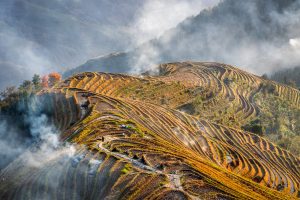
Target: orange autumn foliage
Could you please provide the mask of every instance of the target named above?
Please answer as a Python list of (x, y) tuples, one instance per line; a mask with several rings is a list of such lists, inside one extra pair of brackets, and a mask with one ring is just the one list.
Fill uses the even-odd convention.
[(49, 78), (48, 75), (44, 75), (42, 78), (42, 86), (43, 88), (47, 88), (49, 86), (48, 82)]
[(59, 73), (55, 72), (52, 72), (54, 73), (50, 73), (48, 76), (49, 78), (48, 82), (50, 87), (54, 85), (61, 80), (61, 75)]
[(61, 76), (60, 74), (56, 72), (53, 72), (48, 75), (43, 76), (42, 79), (42, 85), (44, 88), (51, 87), (61, 80)]
[(61, 81), (61, 75), (59, 73), (55, 72), (51, 73), (48, 75), (50, 80), (51, 78), (59, 81), (60, 79)]

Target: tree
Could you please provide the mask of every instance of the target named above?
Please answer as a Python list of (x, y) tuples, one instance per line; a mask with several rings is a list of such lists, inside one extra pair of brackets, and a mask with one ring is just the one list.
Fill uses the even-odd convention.
[(32, 82), (36, 90), (40, 90), (41, 88), (41, 79), (39, 75), (38, 74), (34, 74), (33, 79), (32, 77)]
[(269, 79), (267, 74), (263, 74), (261, 77), (264, 79)]
[(255, 120), (254, 120), (247, 124), (241, 127), (243, 130), (251, 132), (256, 134), (260, 136), (262, 136), (264, 131), (263, 130), (263, 126), (262, 128), (261, 121), (257, 119)]
[(8, 96), (10, 96), (8, 95), (14, 91), (16, 91), (16, 87), (14, 86), (10, 87), (8, 87), (4, 89), (4, 90), (0, 92), (1, 99), (3, 99), (7, 97)]
[(287, 79), (287, 85), (291, 86), (292, 87), (297, 88), (296, 82), (293, 80), (289, 79), (288, 81)]
[(292, 141), (290, 146), (290, 150), (294, 155), (299, 156), (300, 156), (300, 144), (299, 146), (300, 142), (300, 136), (295, 136), (297, 137), (292, 138)]
[(1, 110), (5, 107), (14, 103), (18, 101), (20, 97), (19, 92), (19, 90), (14, 86), (10, 87), (8, 87), (4, 90), (0, 92), (0, 110)]
[(283, 78), (283, 83), (286, 84), (287, 84), (288, 80), (287, 82), (287, 77), (285, 75)]
[(33, 85), (31, 81), (29, 80), (24, 80), (22, 84), (20, 85), (18, 89), (19, 89), (19, 93), (23, 96), (27, 96), (31, 94), (33, 92), (32, 87)]
[(262, 91), (265, 95), (269, 93), (269, 94), (273, 94), (277, 96), (278, 96), (278, 93), (277, 93), (275, 84), (271, 84), (273, 83), (269, 81), (262, 83), (261, 84)]
[(42, 77), (42, 87), (45, 88), (49, 87), (48, 80), (48, 78), (49, 80), (48, 75), (46, 75)]
[(19, 86), (22, 88), (28, 88), (32, 86), (32, 82), (29, 80), (24, 80), (22, 84)]
[(0, 92), (0, 99), (2, 100), (10, 98), (14, 98), (17, 97), (18, 90), (16, 90), (18, 89), (14, 86), (10, 87), (4, 88), (6, 89)]
[(61, 80), (61, 75), (59, 73), (55, 72), (51, 73), (47, 76), (49, 77), (48, 83), (51, 88), (53, 86)]

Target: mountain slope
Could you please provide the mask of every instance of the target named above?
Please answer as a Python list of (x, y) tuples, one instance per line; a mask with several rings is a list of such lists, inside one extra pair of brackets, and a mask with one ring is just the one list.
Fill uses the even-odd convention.
[[(300, 175), (299, 171), (300, 159), (263, 138), (247, 131), (243, 131), (239, 127), (263, 113), (267, 107), (261, 108), (259, 96), (267, 89), (265, 97), (276, 96), (288, 102), (289, 106), (299, 109), (299, 91), (292, 88), (269, 81), (224, 64), (183, 62), (163, 64), (158, 67), (158, 74), (150, 76), (146, 74), (138, 77), (119, 74), (87, 72), (69, 78), (49, 90), (44, 90), (38, 95), (52, 121), (61, 132), (61, 140), (75, 145), (76, 150), (75, 155), (69, 158), (61, 151), (54, 157), (47, 157), (40, 166), (27, 166), (26, 153), (17, 159), (1, 172), (1, 180), (6, 182), (0, 186), (1, 197), (20, 199), (26, 197), (30, 198), (89, 199), (103, 198), (112, 199), (226, 199), (295, 199), (299, 194)], [(216, 111), (223, 119), (235, 115), (236, 120), (223, 121), (212, 113)], [(223, 112), (232, 106), (232, 114)], [(178, 110), (185, 110), (188, 114)]]
[[(155, 80), (159, 83), (150, 82), (145, 85), (144, 81), (138, 80), (125, 83), (118, 76), (102, 74), (97, 75), (91, 74), (91, 78), (83, 78), (87, 75), (82, 75), (83, 80), (79, 86), (77, 79), (73, 77), (70, 81), (70, 86), (96, 92), (100, 91), (103, 86), (98, 81), (99, 87), (90, 87), (90, 84), (98, 80), (102, 80), (104, 84), (104, 89), (101, 93), (135, 99), (141, 100), (158, 104), (162, 104), (171, 108), (181, 110), (190, 114), (202, 117), (214, 122), (225, 125), (257, 132), (289, 150), (293, 142), (299, 135), (299, 118), (300, 114), (299, 103), (299, 91), (293, 88), (260, 78), (228, 65), (213, 63), (184, 62), (182, 63), (172, 63), (160, 65), (159, 70), (160, 76), (151, 77), (151, 80)], [(294, 153), (300, 155), (298, 150), (292, 148)], [(112, 85), (115, 89), (111, 90)], [(109, 85), (105, 86), (108, 81)]]

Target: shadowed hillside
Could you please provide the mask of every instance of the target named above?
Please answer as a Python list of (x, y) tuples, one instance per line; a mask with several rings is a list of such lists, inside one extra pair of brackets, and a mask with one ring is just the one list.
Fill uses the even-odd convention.
[(300, 88), (300, 78), (299, 80), (300, 74), (300, 67), (294, 67), (296, 68), (280, 70), (275, 72), (271, 74), (271, 79), (276, 81), (279, 82), (290, 85), (296, 88)]
[[(26, 152), (1, 171), (0, 199), (42, 199), (46, 198), (69, 199), (230, 199), (294, 199), (299, 196), (300, 159), (264, 137), (269, 137), (280, 143), (279, 130), (275, 138), (270, 137), (272, 131), (276, 128), (269, 119), (280, 119), (288, 112), (292, 124), (279, 124), (297, 137), (299, 120), (300, 94), (298, 90), (253, 75), (228, 65), (216, 63), (179, 62), (158, 65), (156, 70), (147, 72), (140, 76), (94, 72), (81, 73), (64, 80), (52, 88), (41, 91), (38, 97), (46, 109), (51, 122), (60, 130), (60, 140), (74, 145), (74, 155), (69, 157), (64, 154), (64, 149), (59, 150), (55, 156), (47, 157), (38, 165), (27, 165)], [(277, 111), (273, 108), (278, 103), (281, 110)]]

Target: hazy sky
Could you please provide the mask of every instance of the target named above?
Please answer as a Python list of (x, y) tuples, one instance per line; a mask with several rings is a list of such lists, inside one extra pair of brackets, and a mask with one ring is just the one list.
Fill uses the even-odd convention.
[[(0, 0), (0, 89), (8, 85), (16, 85), (25, 79), (30, 79), (34, 73), (43, 74), (53, 71), (61, 72), (75, 67), (90, 59), (116, 52), (129, 51), (142, 44), (147, 43), (135, 60), (130, 65), (131, 69), (145, 70), (143, 66), (147, 67), (159, 62), (185, 60), (214, 61), (235, 65), (256, 74), (269, 73), (280, 68), (298, 66), (300, 62), (299, 16), (300, 0), (255, 0), (251, 1), (233, 0), (91, 0)], [(149, 45), (148, 40), (160, 37), (159, 44)], [(213, 7), (208, 11), (198, 15), (203, 9)], [(183, 21), (186, 21), (173, 31), (169, 31)]]
[[(135, 72), (144, 71), (158, 63), (165, 62), (172, 62), (189, 60), (219, 62), (233, 65), (258, 75), (265, 73), (271, 73), (281, 69), (300, 66), (300, 0), (288, 0), (284, 1), (280, 0), (253, 0), (249, 1), (237, 0), (224, 0), (212, 9), (203, 12), (195, 17), (187, 19), (176, 28), (163, 34), (161, 38), (150, 43), (145, 44), (135, 52), (135, 56), (130, 58), (131, 60), (129, 65)], [(155, 26), (147, 29), (147, 23), (141, 27), (145, 27), (146, 30), (156, 29)], [(159, 21), (153, 13), (153, 20), (146, 21)], [(147, 9), (150, 13), (152, 9)]]
[(160, 36), (167, 30), (171, 28), (176, 26), (179, 22), (183, 21), (187, 17), (199, 14), (199, 12), (205, 8), (212, 7), (220, 1), (218, 0), (167, 0), (163, 1), (159, 0), (146, 0), (142, 6), (136, 12), (134, 20), (129, 29), (133, 32), (132, 36), (133, 36), (132, 40), (135, 40), (139, 44), (153, 38)]
[(28, 79), (35, 73), (43, 74), (52, 71), (62, 71), (66, 69), (71, 68), (83, 63), (88, 59), (113, 52), (129, 50), (141, 43), (145, 42), (150, 39), (157, 37), (170, 28), (175, 26), (187, 17), (198, 14), (203, 9), (215, 5), (218, 0), (141, 0), (68, 0), (0, 0), (0, 66), (1, 70), (0, 79), (0, 88), (9, 85), (18, 84), (21, 80)]

